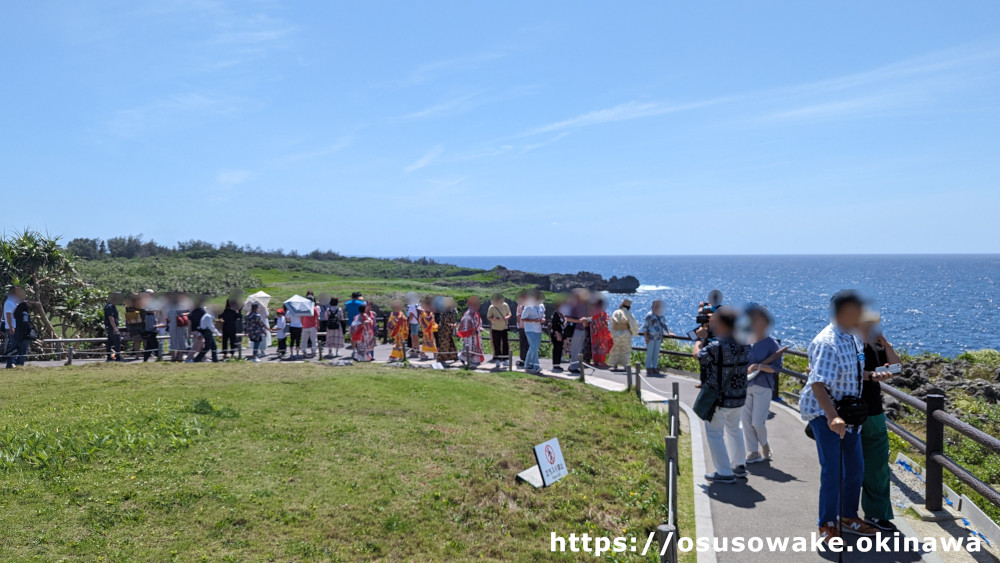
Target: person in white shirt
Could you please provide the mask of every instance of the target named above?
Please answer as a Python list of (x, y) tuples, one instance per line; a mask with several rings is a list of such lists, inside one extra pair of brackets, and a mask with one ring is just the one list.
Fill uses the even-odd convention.
[(519, 318), (528, 344), (527, 351), (525, 356), (524, 367), (526, 373), (538, 374), (541, 370), (539, 356), (542, 333), (542, 327), (545, 317), (544, 294), (539, 290), (534, 290), (525, 297)]
[(287, 348), (288, 324), (284, 309), (280, 307), (277, 311), (276, 324), (275, 323), (276, 337), (278, 340), (278, 353), (280, 359), (286, 354)]
[(203, 361), (207, 352), (211, 351), (212, 359), (213, 364), (218, 361), (216, 337), (222, 335), (215, 326), (213, 311), (213, 307), (207, 307), (201, 318), (198, 329), (204, 338), (204, 345), (202, 349), (194, 359), (195, 363)]
[(6, 367), (11, 369), (15, 365), (24, 365), (25, 356), (28, 346), (28, 341), (22, 337), (22, 331), (17, 331), (16, 309), (24, 300), (26, 296), (24, 290), (18, 286), (12, 286), (3, 307), (3, 324), (5, 328), (5, 345), (3, 351), (8, 355)]

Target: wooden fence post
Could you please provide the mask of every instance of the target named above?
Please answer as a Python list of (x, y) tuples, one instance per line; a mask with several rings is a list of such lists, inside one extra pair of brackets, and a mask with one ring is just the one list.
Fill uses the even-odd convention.
[(585, 373), (584, 358), (583, 354), (578, 354), (577, 358), (577, 362), (579, 367), (579, 382), (585, 382)]
[(633, 383), (632, 382), (632, 370), (631, 366), (625, 366), (627, 382), (627, 391), (631, 391)]
[(942, 484), (942, 466), (934, 458), (934, 454), (943, 454), (944, 444), (944, 425), (933, 416), (935, 412), (944, 409), (945, 397), (941, 394), (927, 394), (926, 399), (927, 410), (926, 415), (926, 456), (925, 487), (925, 506), (928, 511), (934, 512), (942, 510), (943, 489)]
[(73, 346), (69, 346), (67, 350), (67, 359), (65, 365), (70, 366), (73, 362), (73, 358), (74, 350)]
[(641, 378), (637, 372), (635, 380), (635, 390), (637, 398), (641, 399), (642, 398), (641, 393)]

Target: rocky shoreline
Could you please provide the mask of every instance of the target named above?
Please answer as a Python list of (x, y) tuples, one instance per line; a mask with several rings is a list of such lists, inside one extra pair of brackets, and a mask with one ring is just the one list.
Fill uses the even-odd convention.
[[(1000, 404), (1000, 367), (992, 367), (980, 364), (975, 364), (962, 360), (950, 360), (942, 358), (925, 356), (911, 359), (905, 362), (901, 374), (889, 381), (889, 384), (922, 400), (929, 394), (944, 394), (948, 403), (958, 394), (980, 399), (989, 404)], [(885, 407), (887, 415), (891, 420), (900, 416), (901, 405), (897, 400), (885, 395)], [(963, 412), (963, 417), (972, 415)]]
[(613, 276), (609, 279), (605, 279), (600, 275), (592, 272), (582, 271), (575, 274), (536, 274), (515, 270), (508, 269), (502, 266), (497, 266), (488, 271), (496, 276), (497, 281), (521, 285), (533, 285), (544, 291), (557, 292), (563, 292), (578, 288), (620, 294), (635, 294), (640, 285), (639, 280), (632, 275), (621, 277)]

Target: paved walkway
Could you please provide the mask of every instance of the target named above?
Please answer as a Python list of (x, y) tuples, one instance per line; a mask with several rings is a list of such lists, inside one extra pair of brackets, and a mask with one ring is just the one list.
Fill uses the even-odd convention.
[[(780, 403), (772, 403), (768, 425), (769, 440), (774, 451), (774, 461), (749, 466), (750, 478), (735, 484), (708, 484), (702, 475), (714, 470), (704, 434), (692, 428), (692, 437), (702, 436), (702, 444), (692, 444), (695, 459), (702, 458), (704, 467), (694, 467), (696, 518), (700, 523), (698, 530), (681, 530), (684, 536), (710, 536), (720, 543), (734, 537), (809, 537), (816, 531), (819, 467), (814, 443), (804, 435), (803, 424), (796, 411)], [(672, 381), (679, 382), (681, 403), (692, 405), (697, 395), (696, 379), (682, 372), (672, 372), (664, 376), (642, 378), (643, 400), (649, 403), (661, 402), (669, 396)], [(837, 555), (765, 551), (760, 553), (699, 554), (699, 562), (755, 562), (837, 560)], [(901, 553), (862, 554), (844, 553), (844, 561), (943, 561), (937, 554)], [(626, 373), (587, 369), (586, 382), (609, 390), (621, 391), (626, 388)], [(542, 359), (543, 376), (577, 380), (577, 374), (552, 370), (551, 360)], [(377, 361), (388, 360), (391, 345), (379, 345), (374, 353)], [(897, 516), (896, 522), (907, 536), (916, 537), (916, 533), (903, 517)], [(482, 372), (502, 371), (487, 362), (478, 370)], [(430, 368), (432, 361), (410, 360), (416, 365)], [(62, 365), (62, 362), (38, 362), (37, 365)], [(845, 536), (848, 545), (855, 545), (853, 536)], [(349, 351), (341, 350), (341, 359), (347, 359)], [(82, 360), (75, 363), (89, 363), (94, 360)], [(314, 357), (300, 361), (315, 361)]]

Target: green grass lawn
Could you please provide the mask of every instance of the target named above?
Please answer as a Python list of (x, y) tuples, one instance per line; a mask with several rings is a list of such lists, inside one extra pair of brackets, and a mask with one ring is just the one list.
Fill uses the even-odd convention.
[[(216, 365), (165, 364), (26, 369), (6, 372), (0, 400), (0, 558), (7, 560), (77, 558), (92, 560), (364, 560), (549, 559), (549, 534), (644, 535), (665, 519), (663, 444), (666, 416), (646, 409), (629, 394), (606, 392), (589, 386), (521, 375), (398, 369), (372, 366), (333, 368), (315, 364), (257, 365), (236, 362)], [(533, 464), (532, 445), (559, 436), (571, 475), (550, 488), (537, 490), (515, 480), (516, 473)], [(681, 480), (681, 526), (693, 534), (690, 474)], [(690, 460), (690, 443), (685, 433), (681, 453)]]

